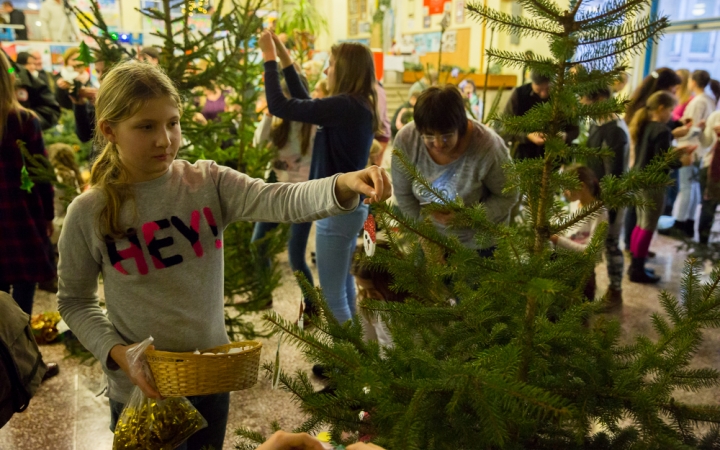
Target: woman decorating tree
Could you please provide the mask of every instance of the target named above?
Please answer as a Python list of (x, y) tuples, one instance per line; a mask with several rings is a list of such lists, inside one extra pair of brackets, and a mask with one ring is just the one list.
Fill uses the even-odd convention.
[[(419, 96), (415, 107), (414, 120), (399, 131), (394, 144), (433, 186), (451, 200), (461, 196), (465, 205), (482, 204), (490, 221), (497, 223), (507, 223), (511, 210), (517, 199), (517, 193), (503, 193), (506, 178), (503, 166), (510, 162), (508, 151), (503, 141), (494, 131), (478, 122), (467, 118), (463, 96), (456, 87), (448, 85), (444, 87), (430, 87)], [(394, 158), (392, 169), (393, 186), (398, 205), (405, 214), (412, 218), (419, 218), (424, 206), (439, 200), (413, 181), (403, 169), (401, 162)], [(480, 256), (492, 256), (493, 245), (479, 249), (473, 229), (449, 229), (453, 213), (443, 213), (433, 213), (433, 222), (440, 231), (456, 235), (467, 247), (477, 249)]]
[[(373, 138), (379, 127), (377, 108), (376, 82), (372, 54), (366, 46), (356, 43), (343, 43), (332, 48), (329, 65), (326, 70), (329, 98), (312, 99), (302, 84), (287, 50), (277, 37), (269, 31), (263, 31), (259, 43), (265, 62), (266, 96), (270, 113), (284, 120), (313, 123), (318, 126), (314, 142), (310, 173), (310, 180), (363, 169), (367, 163)], [(337, 320), (341, 323), (351, 319), (355, 314), (355, 284), (350, 268), (357, 237), (368, 214), (368, 206), (360, 205), (356, 210), (347, 215), (320, 220), (316, 224), (316, 255), (320, 284), (329, 306)], [(288, 99), (282, 92), (279, 78), (278, 55), (280, 60), (285, 78), (293, 98)]]

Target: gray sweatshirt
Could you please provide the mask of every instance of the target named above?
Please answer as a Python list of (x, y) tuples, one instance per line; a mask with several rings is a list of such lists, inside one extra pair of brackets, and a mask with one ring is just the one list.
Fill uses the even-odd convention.
[[(210, 161), (198, 161), (195, 165), (176, 159), (164, 176), (151, 181), (134, 184), (135, 202), (126, 204), (120, 218), (137, 233), (118, 241), (99, 238), (96, 218), (105, 201), (101, 191), (92, 189), (76, 198), (69, 207), (59, 242), (59, 307), (62, 317), (84, 345), (97, 357), (108, 377), (108, 397), (126, 403), (133, 387), (129, 379), (108, 356), (114, 345), (139, 342), (153, 335), (155, 347), (160, 350), (182, 352), (208, 348), (229, 343), (224, 324), (223, 265), (223, 229), (234, 221), (303, 222), (316, 220), (347, 211), (338, 202), (334, 194), (335, 177), (295, 184), (279, 183), (269, 184)], [(98, 304), (98, 274), (103, 278), (107, 317)]]
[[(489, 220), (495, 223), (507, 223), (510, 212), (518, 197), (516, 193), (503, 193), (506, 177), (502, 167), (511, 161), (508, 151), (502, 139), (491, 129), (475, 121), (471, 121), (472, 127), (467, 130), (472, 136), (469, 146), (461, 157), (449, 164), (441, 165), (434, 162), (413, 122), (406, 125), (398, 133), (394, 142), (394, 147), (405, 154), (409, 160), (432, 185), (451, 199), (460, 196), (467, 207), (479, 203), (484, 206)], [(430, 198), (418, 183), (414, 183), (405, 172), (400, 162), (394, 156), (392, 166), (392, 176), (393, 190), (399, 207), (408, 217), (419, 218), (422, 206), (437, 199)], [(470, 229), (455, 229), (451, 231), (469, 248), (477, 248), (474, 231)], [(448, 232), (448, 227), (435, 221), (436, 227), (443, 232)]]

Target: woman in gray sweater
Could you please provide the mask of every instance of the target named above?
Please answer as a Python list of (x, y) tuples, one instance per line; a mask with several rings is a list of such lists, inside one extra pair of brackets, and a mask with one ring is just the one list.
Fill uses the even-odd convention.
[[(491, 129), (473, 120), (467, 119), (462, 95), (455, 86), (448, 85), (444, 87), (431, 87), (418, 98), (414, 112), (414, 120), (399, 131), (394, 144), (431, 184), (449, 199), (462, 198), (465, 205), (482, 204), (485, 208), (488, 219), (495, 223), (507, 223), (512, 209), (518, 198), (517, 193), (502, 193), (507, 179), (503, 166), (510, 162), (509, 153), (502, 139)], [(395, 156), (392, 166), (392, 184), (399, 208), (409, 217), (419, 218), (423, 206), (438, 200), (410, 178)], [(448, 229), (453, 213), (433, 213), (432, 221), (440, 231), (456, 235), (468, 248), (476, 248), (482, 256), (490, 256), (493, 247), (479, 249), (473, 229)]]

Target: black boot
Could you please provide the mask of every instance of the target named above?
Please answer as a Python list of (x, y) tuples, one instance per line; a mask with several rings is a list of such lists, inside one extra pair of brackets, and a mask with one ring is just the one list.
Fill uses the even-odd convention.
[(684, 224), (684, 229), (683, 229), (685, 236), (686, 236), (690, 239), (694, 239), (695, 229), (695, 221), (693, 220), (686, 220)]
[(628, 272), (630, 281), (638, 283), (648, 284), (652, 284), (656, 283), (660, 281), (660, 277), (646, 271), (644, 266), (645, 262), (645, 258), (637, 258), (633, 257), (632, 260), (631, 265)]

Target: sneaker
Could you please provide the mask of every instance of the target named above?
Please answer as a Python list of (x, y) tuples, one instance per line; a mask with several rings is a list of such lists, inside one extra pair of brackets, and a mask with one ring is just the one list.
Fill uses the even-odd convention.
[(47, 369), (43, 377), (41, 382), (45, 382), (45, 381), (58, 375), (59, 373), (59, 365), (56, 363), (47, 363)]

